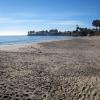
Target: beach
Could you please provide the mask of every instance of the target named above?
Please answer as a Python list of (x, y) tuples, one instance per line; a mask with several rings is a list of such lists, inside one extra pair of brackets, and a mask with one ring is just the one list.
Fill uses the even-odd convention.
[(77, 39), (71, 40), (67, 40), (48, 42), (41, 43), (19, 44), (7, 46), (4, 46), (0, 47), (0, 100), (100, 100), (100, 37), (94, 36), (90, 37), (85, 37)]

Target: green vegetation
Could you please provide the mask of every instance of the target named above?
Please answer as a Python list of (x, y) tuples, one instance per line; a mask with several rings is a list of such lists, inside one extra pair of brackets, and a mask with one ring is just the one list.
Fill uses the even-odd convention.
[(100, 20), (93, 20), (92, 25), (92, 26), (96, 27), (96, 30), (100, 30)]
[(94, 35), (100, 36), (100, 20), (93, 20), (92, 25), (92, 26), (96, 28), (91, 29), (87, 28), (82, 28), (77, 25), (76, 30), (72, 31), (67, 31), (63, 32), (59, 31), (56, 29), (52, 29), (48, 31), (49, 30), (34, 32), (36, 31), (30, 31), (28, 32), (28, 36), (96, 36)]
[(92, 25), (92, 26), (96, 27), (95, 32), (96, 37), (97, 36), (100, 36), (100, 20), (93, 20)]

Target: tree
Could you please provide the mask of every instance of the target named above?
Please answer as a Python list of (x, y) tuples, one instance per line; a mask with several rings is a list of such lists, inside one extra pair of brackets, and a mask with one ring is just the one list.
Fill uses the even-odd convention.
[(77, 24), (76, 27), (76, 32), (78, 32), (80, 28)]
[(100, 20), (93, 20), (92, 25), (92, 26), (96, 27), (96, 30), (98, 30), (98, 27), (100, 31)]
[(100, 31), (100, 20), (98, 20), (98, 25)]
[(56, 29), (52, 29), (48, 31), (51, 33), (58, 33), (58, 30)]

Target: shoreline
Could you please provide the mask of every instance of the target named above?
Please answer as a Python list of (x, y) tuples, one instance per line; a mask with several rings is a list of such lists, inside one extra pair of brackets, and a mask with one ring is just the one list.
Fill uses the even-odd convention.
[(94, 36), (91, 37), (80, 37), (72, 39), (66, 40), (50, 40), (39, 42), (25, 43), (11, 44), (4, 45), (0, 45), (0, 50), (3, 51), (18, 51), (22, 48), (26, 48), (31, 47), (31, 46), (35, 48), (39, 48), (40, 44), (50, 43), (59, 42), (57, 43), (65, 41), (67, 42), (68, 41), (72, 41), (72, 42), (77, 40), (81, 41), (79, 40), (87, 40), (96, 39), (100, 37)]
[(5, 44), (7, 45), (3, 44), (5, 45), (0, 45), (0, 50), (2, 50), (7, 51), (5, 50), (10, 51), (15, 51), (16, 50), (17, 51), (21, 48), (32, 46), (36, 47), (36, 48), (40, 45), (38, 44), (49, 43), (55, 42), (66, 41), (71, 41), (76, 40), (81, 38), (79, 37), (71, 39), (65, 40), (67, 39), (61, 40), (47, 40), (40, 42), (34, 42), (28, 43), (24, 43), (10, 44)]
[[(57, 41), (70, 40), (78, 39), (80, 37), (74, 37), (68, 36), (63, 39), (58, 38), (58, 39), (45, 40), (44, 39), (40, 41), (27, 42), (12, 43), (8, 44), (7, 43), (5, 44), (1, 44), (0, 47), (3, 47), (6, 46), (4, 47), (8, 46), (17, 45), (28, 44), (26, 45), (31, 44), (36, 43), (34, 44), (39, 43), (43, 43), (48, 42)], [(69, 38), (68, 39), (68, 37), (69, 37)], [(26, 39), (26, 41), (27, 41), (27, 40)]]

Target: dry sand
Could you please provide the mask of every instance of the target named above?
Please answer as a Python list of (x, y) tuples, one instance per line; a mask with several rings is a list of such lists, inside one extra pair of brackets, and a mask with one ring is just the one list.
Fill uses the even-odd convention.
[(29, 44), (6, 46), (0, 47), (0, 100), (100, 100), (100, 37), (87, 37), (75, 40), (60, 41), (56, 42), (52, 42), (33, 44)]

